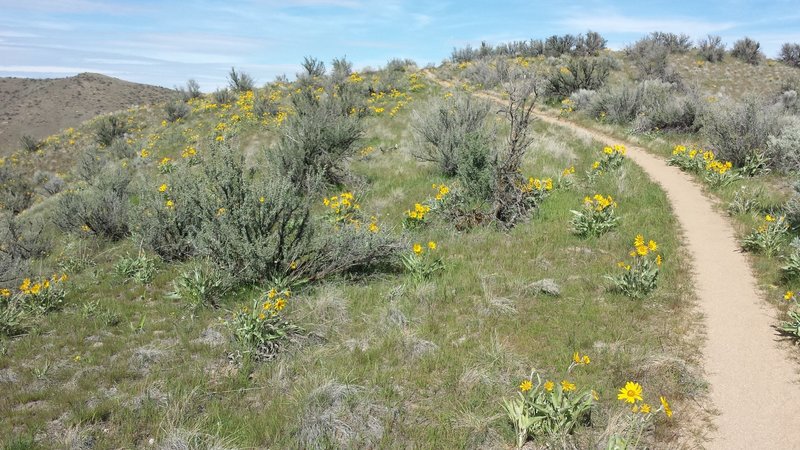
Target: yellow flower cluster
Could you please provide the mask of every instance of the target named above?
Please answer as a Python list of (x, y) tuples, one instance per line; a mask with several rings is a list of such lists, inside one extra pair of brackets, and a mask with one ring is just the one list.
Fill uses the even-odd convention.
[(562, 177), (566, 177), (574, 174), (575, 172), (575, 167), (573, 166), (569, 166), (571, 167), (565, 168), (562, 172)]
[[(29, 278), (25, 278), (19, 288), (19, 290), (22, 294), (35, 296), (47, 291), (52, 285), (66, 281), (68, 278), (66, 274), (53, 274), (49, 279), (45, 278), (41, 280), (34, 282)], [(6, 289), (2, 292), (2, 296), (6, 297), (10, 296), (10, 291)]]
[[(650, 405), (644, 401), (642, 394), (643, 389), (639, 383), (628, 381), (624, 387), (620, 388), (617, 397), (617, 399), (626, 403), (632, 404), (632, 413), (649, 414), (653, 411)], [(658, 411), (663, 411), (668, 418), (671, 418), (673, 414), (672, 410), (667, 400), (664, 396), (660, 396), (659, 398), (661, 405)]]
[(626, 148), (622, 145), (616, 144), (616, 145), (604, 147), (603, 152), (607, 155), (619, 154), (624, 156), (626, 152)]
[(292, 294), (290, 289), (286, 289), (279, 291), (273, 287), (271, 290), (266, 293), (264, 300), (261, 305), (261, 310), (257, 318), (258, 321), (266, 320), (267, 317), (274, 317), (280, 313), (286, 306)]
[(365, 158), (371, 155), (375, 150), (376, 149), (372, 146), (367, 146), (359, 150), (359, 155), (363, 158)]
[(432, 184), (432, 189), (436, 190), (437, 192), (435, 196), (436, 201), (441, 201), (449, 194), (450, 190), (446, 185), (442, 184), (437, 185), (438, 184)]
[(430, 206), (421, 204), (420, 203), (416, 203), (413, 210), (408, 210), (406, 213), (408, 218), (414, 220), (421, 222), (425, 220), (425, 215), (431, 210)]
[(182, 158), (190, 158), (195, 156), (197, 152), (195, 148), (192, 146), (187, 146), (182, 152), (181, 154)]
[(592, 198), (588, 197), (588, 196), (584, 198), (584, 205), (588, 208), (590, 208), (596, 211), (602, 211), (609, 207), (617, 208), (617, 204), (610, 195), (605, 197), (599, 194), (595, 194)]
[[(419, 243), (415, 243), (412, 247), (413, 252), (417, 255), (420, 255), (424, 253), (424, 249), (423, 245)], [(427, 248), (430, 250), (435, 250), (437, 249), (437, 245), (435, 241), (429, 241), (427, 244)]]
[(350, 216), (356, 211), (360, 209), (360, 204), (357, 203), (352, 193), (353, 192), (344, 192), (337, 196), (327, 197), (323, 199), (323, 204), (330, 209), (331, 212), (337, 216), (344, 218)]
[(363, 81), (364, 79), (360, 75), (358, 72), (352, 72), (348, 78), (348, 81), (352, 83), (359, 83)]
[(552, 191), (553, 187), (553, 182), (551, 178), (541, 179), (530, 177), (525, 185), (521, 186), (520, 189), (522, 192), (543, 191)]
[(637, 256), (642, 257), (647, 256), (649, 252), (653, 252), (657, 251), (658, 247), (657, 243), (651, 239), (645, 244), (644, 236), (640, 234), (635, 237), (634, 244), (634, 250), (630, 252), (630, 256)]

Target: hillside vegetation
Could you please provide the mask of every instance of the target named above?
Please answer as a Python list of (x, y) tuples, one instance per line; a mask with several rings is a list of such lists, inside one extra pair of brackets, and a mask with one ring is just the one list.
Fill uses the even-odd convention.
[(83, 73), (72, 77), (53, 79), (0, 78), (0, 156), (7, 156), (21, 147), (20, 139), (26, 136), (39, 141), (66, 128), (75, 126), (98, 115), (113, 112), (137, 105), (145, 105), (163, 102), (170, 98), (173, 94), (172, 90), (155, 86), (133, 83), (96, 73)]
[[(503, 448), (536, 445), (560, 448), (655, 448), (700, 443), (709, 420), (691, 268), (665, 194), (626, 155), (625, 145), (610, 146), (535, 119), (534, 109), (647, 145), (700, 179), (728, 207), (769, 293), (789, 314), (800, 267), (799, 244), (788, 245), (798, 220), (797, 197), (789, 187), (798, 164), (795, 68), (759, 60), (702, 60), (676, 36), (655, 34), (618, 53), (606, 51), (602, 36), (592, 34), (457, 51), (442, 66), (421, 70), (411, 61), (391, 60), (383, 69), (357, 73), (344, 58), (326, 64), (308, 57), (296, 81), (279, 80), (258, 88), (248, 74), (231, 70), (229, 88), (202, 95), (192, 82), (161, 104), (117, 110), (52, 135), (38, 145), (0, 158), (0, 386), (0, 442), (11, 448), (93, 448), (154, 446), (158, 448)], [(761, 96), (740, 96), (741, 86), (759, 87)]]

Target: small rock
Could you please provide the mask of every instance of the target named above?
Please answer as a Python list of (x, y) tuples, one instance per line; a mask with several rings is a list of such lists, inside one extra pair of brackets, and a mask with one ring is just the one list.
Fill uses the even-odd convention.
[(4, 369), (0, 371), (0, 383), (14, 383), (18, 381), (18, 377), (16, 373), (11, 369)]
[(555, 297), (558, 297), (560, 294), (560, 286), (552, 279), (543, 279), (533, 283), (528, 286), (526, 290), (530, 292), (535, 295), (539, 294), (543, 294)]

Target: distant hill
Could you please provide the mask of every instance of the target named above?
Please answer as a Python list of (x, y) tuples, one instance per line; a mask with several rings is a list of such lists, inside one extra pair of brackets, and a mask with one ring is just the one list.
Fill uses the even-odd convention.
[(72, 77), (52, 79), (0, 78), (0, 154), (7, 154), (19, 147), (20, 136), (27, 135), (40, 139), (66, 128), (76, 126), (85, 121), (98, 115), (128, 108), (133, 105), (151, 104), (167, 100), (175, 91), (161, 87), (134, 83), (95, 73), (83, 73)]

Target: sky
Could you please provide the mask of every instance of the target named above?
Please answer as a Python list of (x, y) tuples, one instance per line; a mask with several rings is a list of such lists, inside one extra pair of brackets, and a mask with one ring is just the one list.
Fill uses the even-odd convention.
[(197, 80), (205, 92), (224, 86), (231, 66), (250, 74), (261, 85), (283, 74), (293, 78), (305, 56), (312, 56), (326, 62), (345, 56), (357, 69), (378, 68), (393, 58), (411, 58), (421, 66), (441, 63), (455, 47), (547, 37), (554, 34), (600, 32), (612, 49), (619, 49), (654, 30), (688, 34), (695, 40), (710, 34), (720, 35), (728, 46), (745, 35), (759, 41), (766, 56), (775, 58), (784, 42), (800, 43), (800, 11), (797, 0), (746, 1), (682, 0), (660, 1), (550, 0), (484, 1), (376, 0), (277, 0), (181, 1), (159, 0), (0, 0), (0, 76), (51, 78), (71, 76), (83, 72), (100, 73), (130, 81), (172, 87), (183, 85), (189, 78)]

